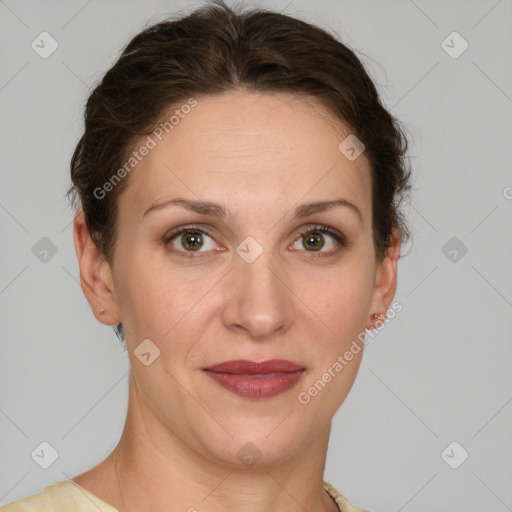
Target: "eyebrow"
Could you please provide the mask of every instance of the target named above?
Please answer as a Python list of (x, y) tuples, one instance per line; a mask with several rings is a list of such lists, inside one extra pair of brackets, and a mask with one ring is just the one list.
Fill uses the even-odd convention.
[[(211, 216), (219, 218), (223, 218), (227, 217), (226, 209), (220, 204), (207, 201), (187, 199), (177, 197), (161, 203), (154, 204), (143, 213), (143, 217), (150, 213), (173, 205), (177, 205), (194, 212), (202, 215)], [(313, 214), (323, 212), (338, 206), (347, 207), (358, 215), (360, 222), (363, 223), (363, 218), (360, 209), (353, 203), (345, 199), (334, 199), (336, 200), (321, 201), (306, 203), (296, 207), (293, 213), (292, 219), (297, 219), (307, 217)]]

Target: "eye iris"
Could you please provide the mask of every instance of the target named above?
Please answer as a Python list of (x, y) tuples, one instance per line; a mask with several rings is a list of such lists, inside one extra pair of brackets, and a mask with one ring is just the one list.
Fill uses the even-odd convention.
[(190, 231), (183, 234), (181, 238), (182, 244), (185, 249), (189, 249), (195, 251), (201, 247), (203, 243), (203, 241), (201, 233), (197, 231)]
[(303, 242), (305, 246), (310, 248), (315, 251), (317, 251), (321, 249), (324, 245), (323, 235), (322, 235), (318, 233), (309, 233), (303, 237)]

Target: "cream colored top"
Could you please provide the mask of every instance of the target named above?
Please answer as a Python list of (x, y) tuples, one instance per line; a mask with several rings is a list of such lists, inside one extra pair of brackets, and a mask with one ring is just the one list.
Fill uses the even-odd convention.
[[(119, 512), (119, 511), (70, 479), (66, 479), (49, 486), (45, 487), (41, 493), (32, 495), (25, 498), (5, 505), (0, 508), (0, 512)], [(324, 488), (338, 505), (340, 512), (368, 512), (368, 511), (350, 504), (347, 499), (328, 483), (323, 481)]]

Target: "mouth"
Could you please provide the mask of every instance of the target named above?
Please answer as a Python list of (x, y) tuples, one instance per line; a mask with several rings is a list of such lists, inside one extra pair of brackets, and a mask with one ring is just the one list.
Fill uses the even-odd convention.
[(237, 360), (222, 363), (203, 369), (206, 375), (215, 381), (226, 390), (245, 398), (260, 399), (273, 397), (290, 389), (296, 385), (302, 377), (306, 370), (302, 365), (284, 360), (272, 360), (259, 363), (245, 360)]

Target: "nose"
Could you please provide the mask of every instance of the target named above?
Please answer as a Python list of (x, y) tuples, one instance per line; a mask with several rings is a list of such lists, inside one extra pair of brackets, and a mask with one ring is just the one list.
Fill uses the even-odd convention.
[(264, 252), (254, 261), (250, 264), (241, 257), (235, 256), (234, 266), (225, 285), (227, 290), (222, 312), (223, 323), (227, 329), (248, 333), (253, 339), (264, 340), (278, 333), (284, 334), (291, 326), (295, 317), (294, 296), (292, 291), (287, 284), (288, 280), (283, 268), (279, 266), (277, 261), (272, 261), (272, 255)]

